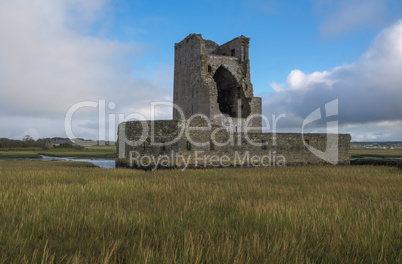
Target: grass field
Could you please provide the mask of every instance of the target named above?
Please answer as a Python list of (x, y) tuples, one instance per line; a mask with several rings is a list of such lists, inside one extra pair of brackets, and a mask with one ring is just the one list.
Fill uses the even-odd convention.
[(382, 158), (380, 157), (389, 158), (402, 158), (402, 149), (354, 149), (352, 150), (350, 150), (350, 151), (352, 158), (356, 158), (373, 157), (377, 157)]
[(27, 151), (14, 150), (10, 150), (12, 151), (0, 151), (0, 160), (3, 159), (38, 159), (40, 158), (39, 151), (25, 150)]
[(318, 166), (270, 168), (197, 170), (169, 170), (150, 172), (122, 169), (109, 170), (89, 167), (86, 163), (11, 161), (0, 161), (0, 263), (221, 263), (292, 263), (299, 262), (316, 263), (401, 263), (401, 236), (402, 230), (401, 221), (402, 171), (391, 167), (343, 166)]
[(0, 150), (0, 159), (30, 159), (34, 158), (38, 159), (42, 155), (50, 156), (55, 157), (61, 157), (84, 158), (116, 158), (116, 146), (89, 146), (82, 149), (77, 150), (73, 148), (55, 148), (47, 150), (41, 149), (36, 149), (28, 148), (24, 149), (22, 148), (16, 149)]

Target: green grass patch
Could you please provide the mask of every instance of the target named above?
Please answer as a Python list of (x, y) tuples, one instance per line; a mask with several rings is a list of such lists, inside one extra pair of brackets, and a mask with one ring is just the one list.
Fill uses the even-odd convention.
[(363, 158), (367, 157), (368, 158), (372, 157), (381, 158), (402, 158), (402, 149), (393, 149), (395, 150), (387, 149), (358, 149), (354, 150), (350, 150), (351, 156), (353, 158)]
[(107, 159), (108, 158), (113, 159), (117, 156), (116, 155), (115, 153), (106, 152), (92, 152), (70, 151), (60, 152), (46, 151), (42, 151), (37, 154), (42, 155), (53, 157), (62, 157), (81, 158), (103, 158)]
[(39, 154), (35, 151), (0, 151), (0, 160), (3, 159), (37, 159), (41, 158)]
[(0, 148), (0, 154), (1, 152), (16, 151), (38, 151), (42, 150), (42, 148), (36, 147), (20, 147), (18, 148)]
[(297, 262), (320, 263), (400, 263), (402, 246), (400, 236), (402, 232), (401, 219), (402, 180), (401, 171), (396, 168), (363, 166), (307, 166), (303, 167), (197, 170), (168, 170), (149, 172), (125, 169), (111, 169), (86, 168), (82, 163), (17, 161), (13, 162), (0, 161), (0, 263), (159, 263), (293, 263)]
[(89, 147), (86, 147), (82, 149), (64, 148), (53, 148), (45, 151), (43, 150), (39, 152), (39, 154), (54, 157), (62, 157), (85, 158), (116, 158), (116, 146), (93, 146)]
[(86, 145), (85, 150), (95, 152), (97, 151), (106, 152), (116, 153), (116, 146), (87, 146)]
[(66, 148), (54, 148), (47, 150), (34, 148), (30, 149), (29, 148), (21, 150), (17, 149), (4, 151), (0, 151), (0, 159), (20, 159), (27, 158), (25, 159), (34, 158), (40, 158), (40, 155), (55, 157), (61, 157), (84, 158), (108, 158), (112, 159), (116, 158), (116, 146), (95, 146), (93, 147), (86, 147), (82, 149)]

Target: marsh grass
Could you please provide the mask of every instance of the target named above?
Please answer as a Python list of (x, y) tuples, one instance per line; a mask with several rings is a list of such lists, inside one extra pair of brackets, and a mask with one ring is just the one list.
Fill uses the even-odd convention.
[(20, 162), (0, 162), (0, 263), (207, 263), (292, 263), (297, 262), (352, 263), (401, 263), (401, 210), (402, 182), (401, 171), (396, 168), (360, 166), (350, 167), (316, 166), (273, 168), (195, 170), (182, 171), (172, 170), (149, 172), (124, 169), (109, 170), (85, 167), (83, 163), (40, 162), (18, 161)]
[(13, 150), (9, 151), (0, 151), (0, 160), (3, 159), (37, 159), (41, 158), (37, 151), (26, 150), (22, 151), (18, 150)]
[(359, 158), (370, 157), (389, 158), (402, 158), (402, 149), (352, 149), (350, 151), (352, 158)]
[(116, 158), (116, 146), (90, 146), (81, 149), (67, 148), (53, 148), (48, 150), (37, 148), (24, 148), (4, 149), (0, 149), (0, 159), (39, 159), (42, 155), (54, 157), (60, 157), (83, 158), (108, 158), (112, 159)]
[(61, 152), (63, 151), (57, 152), (45, 151), (42, 151), (38, 152), (38, 155), (41, 155), (53, 157), (61, 157), (82, 158), (97, 158), (112, 159), (116, 158), (116, 154), (112, 152), (90, 151), (67, 151)]
[(44, 151), (43, 150), (38, 153), (41, 155), (43, 155), (55, 157), (62, 157), (85, 158), (116, 158), (116, 146), (87, 146), (81, 149), (65, 148), (54, 148)]

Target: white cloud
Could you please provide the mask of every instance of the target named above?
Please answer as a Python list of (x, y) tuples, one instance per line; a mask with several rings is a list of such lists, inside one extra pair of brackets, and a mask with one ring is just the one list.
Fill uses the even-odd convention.
[(315, 72), (311, 74), (306, 75), (305, 73), (300, 70), (296, 69), (297, 70), (292, 70), (290, 74), (288, 76), (286, 82), (287, 84), (289, 89), (297, 90), (302, 89), (306, 89), (304, 88), (309, 87), (314, 84), (318, 84), (323, 83), (321, 84), (329, 85), (333, 84), (334, 81), (328, 78), (328, 72), (324, 71), (325, 72)]
[[(339, 97), (339, 120), (341, 125), (357, 126), (357, 130), (361, 128), (360, 133), (364, 129), (380, 123), (385, 127), (389, 127), (396, 122), (402, 121), (402, 20), (400, 20), (390, 27), (384, 30), (375, 38), (367, 51), (354, 63), (340, 66), (328, 71), (307, 74), (299, 70), (292, 70), (286, 81), (287, 89), (278, 89), (277, 84), (271, 85), (274, 91), (268, 99), (264, 101), (264, 113), (269, 114), (274, 113), (278, 114), (287, 113), (287, 120), (283, 120), (282, 125), (284, 130), (300, 130), (302, 121), (310, 112)], [(402, 139), (402, 132), (398, 139)], [(396, 132), (391, 134), (395, 136)]]
[(279, 84), (274, 82), (270, 82), (269, 84), (273, 89), (276, 92), (284, 91), (285, 89), (284, 85), (283, 84)]
[[(125, 57), (136, 59), (145, 54), (149, 48), (147, 45), (131, 42), (125, 43), (89, 35), (92, 24), (98, 21), (109, 8), (107, 0), (58, 0), (2, 0), (0, 4), (0, 106), (1, 125), (0, 133), (12, 137), (27, 129), (15, 126), (14, 120), (19, 118), (37, 120), (30, 125), (31, 131), (39, 131), (37, 136), (62, 136), (65, 128), (57, 121), (58, 128), (50, 127), (46, 120), (53, 119), (63, 122), (65, 114), (71, 106), (80, 101), (90, 100), (97, 101), (102, 98), (117, 103), (116, 113), (125, 110), (145, 109), (152, 98), (158, 100), (170, 98), (170, 89), (165, 84), (167, 79), (157, 79), (150, 81), (133, 77), (132, 71), (141, 69), (130, 69)], [(166, 68), (170, 69), (170, 65), (155, 71), (155, 75), (161, 74), (165, 76)], [(96, 118), (96, 111), (90, 116), (81, 118)], [(47, 126), (47, 132), (42, 130)]]

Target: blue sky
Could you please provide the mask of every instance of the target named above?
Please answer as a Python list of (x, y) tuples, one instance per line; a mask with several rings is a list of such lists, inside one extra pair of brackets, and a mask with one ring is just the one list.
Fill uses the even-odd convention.
[[(308, 113), (335, 98), (339, 98), (339, 113), (340, 131), (352, 134), (353, 140), (402, 140), (402, 110), (399, 103), (402, 99), (402, 76), (402, 52), (399, 46), (402, 42), (402, 2), (397, 0), (329, 0), (289, 1), (272, 0), (226, 1), (171, 1), (47, 0), (0, 0), (0, 112), (0, 137), (21, 138), (28, 133), (35, 138), (65, 136), (64, 118), (70, 107), (78, 102), (103, 100), (117, 104), (115, 109), (106, 109), (106, 114), (127, 114), (138, 112), (149, 118), (149, 103), (153, 100), (172, 101), (174, 44), (192, 33), (202, 34), (204, 38), (222, 44), (240, 35), (251, 38), (250, 45), (251, 75), (255, 96), (262, 96), (264, 114), (284, 112), (288, 117), (282, 126), (282, 131), (298, 131), (302, 120)], [(85, 109), (74, 115), (73, 130), (77, 137), (97, 138), (97, 109)], [(160, 119), (170, 119), (171, 112), (159, 114)]]
[[(306, 72), (329, 70), (342, 64), (356, 61), (367, 48), (374, 37), (380, 30), (396, 21), (402, 13), (402, 3), (398, 1), (354, 1), (358, 5), (370, 5), (371, 10), (367, 10), (371, 16), (351, 21), (349, 25), (331, 28), (327, 23), (336, 23), (347, 9), (352, 7), (349, 1), (214, 1), (119, 1), (112, 5), (112, 11), (105, 15), (107, 22), (102, 20), (95, 24), (92, 34), (122, 41), (133, 41), (152, 45), (150, 52), (140, 60), (141, 64), (151, 69), (159, 64), (172, 64), (174, 55), (173, 50), (173, 43), (178, 42), (190, 33), (200, 33), (206, 38), (222, 44), (239, 35), (244, 35), (251, 38), (250, 58), (252, 63), (252, 79), (257, 94), (266, 94), (269, 89), (269, 82), (283, 82), (292, 69), (302, 69)], [(355, 16), (360, 14), (349, 14)]]

